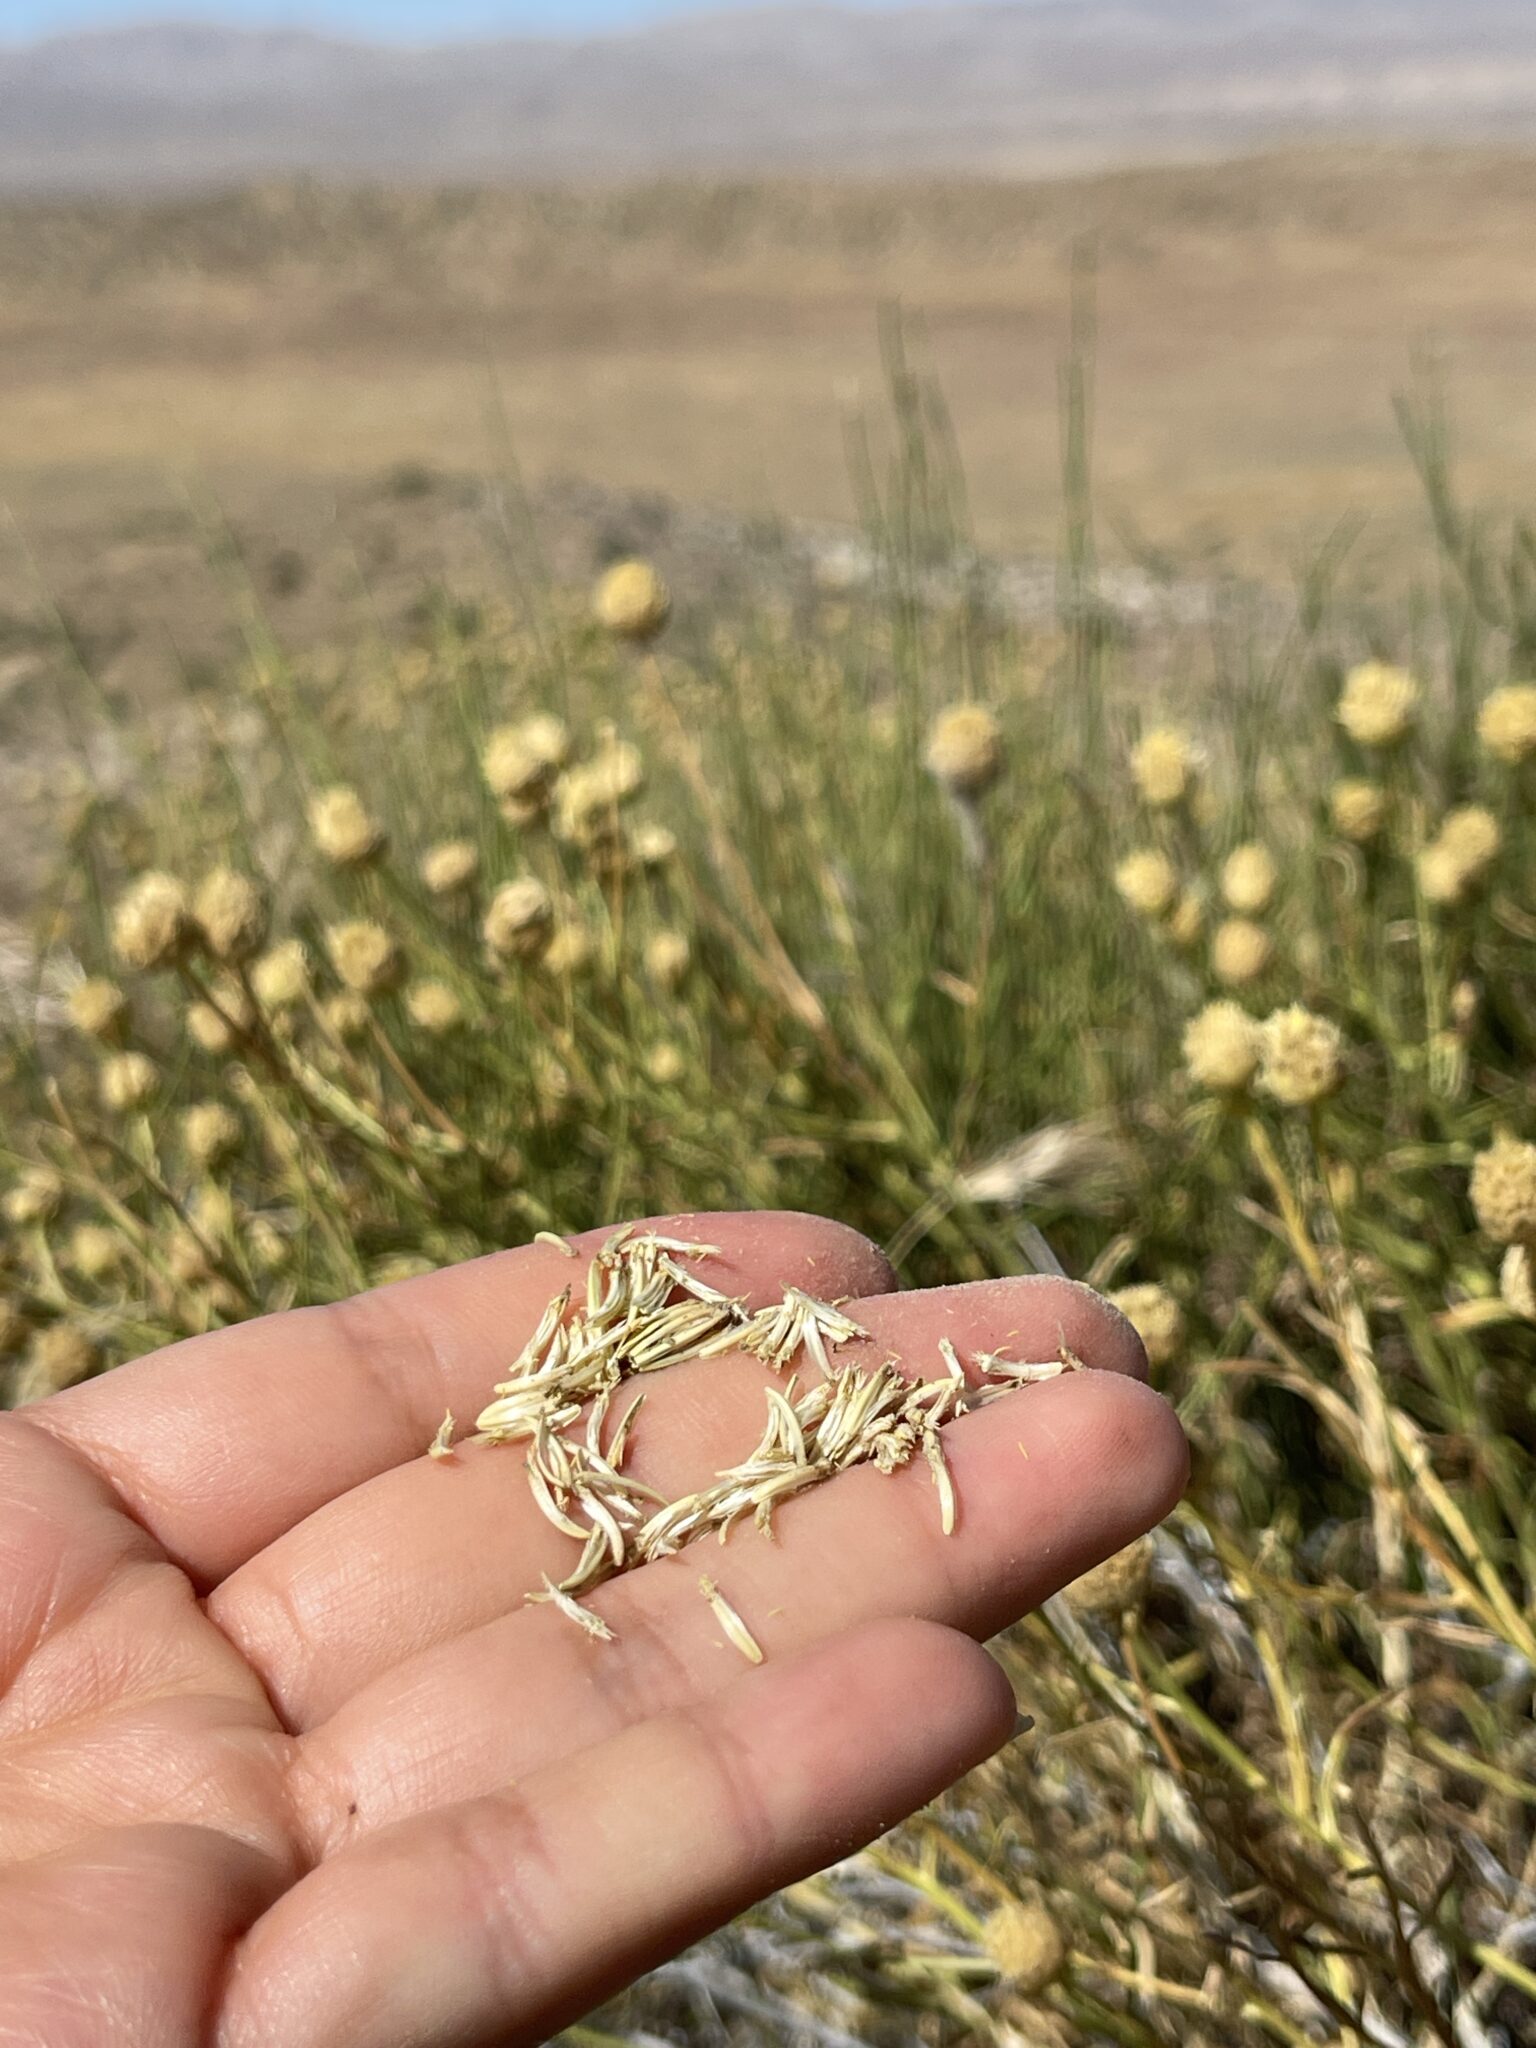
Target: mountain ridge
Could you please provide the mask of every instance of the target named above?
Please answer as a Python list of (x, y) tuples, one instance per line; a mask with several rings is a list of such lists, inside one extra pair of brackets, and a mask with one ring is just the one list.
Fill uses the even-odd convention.
[(1519, 0), (1461, 0), (1453, 19), (1433, 0), (1246, 0), (993, 0), (989, 3), (863, 11), (829, 4), (687, 15), (647, 27), (573, 37), (522, 36), (419, 45), (380, 44), (299, 30), (242, 30), (173, 22), (83, 32), (0, 48), (0, 188), (11, 193), (204, 187), (275, 174), (422, 179), (600, 179), (671, 172), (966, 170), (1023, 172), (1260, 147), (1295, 139), (1527, 140), (1536, 136), (1536, 12)]

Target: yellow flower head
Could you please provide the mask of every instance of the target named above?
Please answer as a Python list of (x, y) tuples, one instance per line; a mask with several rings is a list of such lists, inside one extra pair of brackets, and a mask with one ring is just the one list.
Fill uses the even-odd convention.
[(1213, 973), (1224, 985), (1234, 987), (1244, 986), (1259, 978), (1271, 963), (1274, 950), (1273, 939), (1263, 927), (1246, 918), (1234, 917), (1223, 921), (1213, 934), (1211, 959)]
[(1187, 1025), (1182, 1042), (1187, 1069), (1197, 1085), (1217, 1094), (1238, 1094), (1250, 1086), (1261, 1058), (1261, 1034), (1258, 1022), (1233, 1001), (1220, 1001), (1209, 1004)]
[(1248, 843), (1236, 848), (1223, 865), (1221, 887), (1224, 902), (1236, 913), (1252, 916), (1262, 913), (1272, 901), (1278, 880), (1278, 872), (1272, 855), (1262, 844)]
[(1480, 1228), (1496, 1242), (1504, 1244), (1536, 1244), (1536, 1144), (1519, 1141), (1507, 1133), (1500, 1133), (1489, 1148), (1475, 1158), (1470, 1179), (1470, 1197)]
[(157, 1069), (146, 1056), (138, 1052), (123, 1052), (103, 1062), (99, 1078), (99, 1093), (104, 1106), (114, 1113), (125, 1114), (143, 1107), (152, 1098), (158, 1084)]
[(1182, 1351), (1185, 1334), (1185, 1319), (1179, 1303), (1166, 1289), (1156, 1283), (1141, 1283), (1113, 1292), (1108, 1298), (1132, 1324), (1141, 1338), (1151, 1365), (1161, 1367), (1173, 1363)]
[(441, 980), (430, 979), (413, 983), (406, 992), (405, 1001), (408, 1014), (417, 1027), (432, 1036), (442, 1036), (458, 1028), (464, 1017), (462, 1002), (454, 990)]
[(252, 986), (258, 1000), (264, 1008), (276, 1012), (291, 1009), (303, 1001), (309, 986), (307, 954), (301, 941), (290, 939), (274, 947), (255, 962), (251, 974)]
[(319, 794), (309, 805), (309, 822), (312, 839), (323, 857), (334, 865), (345, 868), (363, 866), (377, 857), (385, 847), (385, 832), (368, 812), (356, 791), (347, 785), (336, 785)]
[(956, 797), (972, 801), (984, 795), (998, 780), (1005, 764), (1002, 731), (994, 714), (983, 705), (959, 702), (940, 712), (929, 731), (924, 760), (929, 772)]
[(1387, 806), (1385, 792), (1376, 784), (1362, 778), (1346, 778), (1334, 784), (1329, 797), (1330, 818), (1338, 836), (1356, 844), (1368, 844), (1378, 836), (1385, 821)]
[(619, 811), (644, 785), (644, 765), (636, 748), (609, 733), (591, 760), (571, 768), (557, 784), (555, 830), (561, 839), (584, 848), (616, 838), (620, 830)]
[(1297, 1003), (1272, 1014), (1262, 1026), (1260, 1084), (1276, 1101), (1291, 1107), (1309, 1106), (1335, 1093), (1344, 1078), (1344, 1037), (1335, 1025)]
[(118, 903), (112, 917), (112, 943), (119, 956), (131, 969), (147, 970), (172, 964), (187, 951), (195, 933), (186, 892), (175, 876), (153, 870), (140, 876)]
[(654, 933), (645, 947), (645, 968), (650, 979), (669, 992), (677, 989), (686, 977), (691, 963), (692, 953), (688, 938), (680, 932), (664, 930)]
[(575, 979), (590, 965), (594, 951), (593, 942), (585, 927), (578, 922), (565, 922), (555, 929), (541, 957), (540, 965), (544, 972), (560, 979)]
[(188, 1155), (198, 1167), (211, 1168), (238, 1148), (242, 1135), (240, 1119), (225, 1105), (216, 1101), (195, 1105), (186, 1111), (182, 1120), (183, 1141)]
[(1155, 920), (1165, 917), (1173, 905), (1178, 892), (1178, 878), (1170, 859), (1156, 849), (1145, 849), (1128, 854), (1115, 869), (1115, 887), (1131, 909), (1144, 918)]
[(496, 892), (487, 910), (483, 927), (483, 936), (491, 952), (501, 957), (536, 958), (547, 944), (553, 922), (553, 907), (547, 888), (533, 876), (526, 876), (501, 886)]
[(1339, 723), (1359, 746), (1374, 749), (1388, 748), (1404, 738), (1412, 728), (1421, 694), (1419, 685), (1408, 672), (1399, 667), (1372, 660), (1354, 667), (1346, 678), (1336, 713)]
[(430, 894), (439, 897), (452, 896), (468, 888), (479, 872), (480, 860), (478, 850), (472, 842), (463, 839), (440, 843), (427, 851), (419, 865), (422, 882)]
[(324, 935), (327, 952), (338, 977), (349, 990), (366, 997), (385, 991), (398, 976), (400, 957), (394, 941), (378, 922), (364, 919), (347, 921), (329, 927)]
[(568, 730), (560, 719), (548, 714), (538, 714), (515, 724), (498, 727), (489, 736), (482, 754), (482, 769), (489, 789), (501, 802), (522, 804), (537, 813), (557, 772), (568, 759), (570, 747)]
[(199, 887), (194, 904), (195, 917), (209, 951), (219, 960), (232, 963), (247, 961), (259, 950), (265, 938), (267, 915), (263, 893), (251, 879), (230, 869), (223, 867), (210, 873)]
[(1496, 859), (1503, 843), (1501, 829), (1495, 816), (1485, 806), (1471, 805), (1451, 811), (1443, 820), (1438, 835), (1439, 842), (1449, 850), (1471, 876), (1482, 874)]
[(366, 1030), (372, 1013), (367, 999), (364, 995), (350, 991), (341, 991), (327, 998), (321, 1007), (321, 1016), (326, 1029), (344, 1043), (349, 1043), (361, 1037)]
[(643, 643), (654, 639), (665, 627), (671, 614), (671, 595), (664, 581), (652, 566), (637, 559), (614, 564), (600, 579), (594, 594), (594, 612), (600, 626), (619, 637)]
[(59, 1175), (49, 1167), (35, 1166), (26, 1169), (5, 1195), (2, 1206), (5, 1218), (14, 1225), (22, 1227), (46, 1221), (55, 1214), (63, 1201), (64, 1187)]
[(73, 1270), (89, 1282), (103, 1279), (121, 1265), (126, 1253), (126, 1243), (118, 1232), (100, 1224), (82, 1223), (71, 1232), (65, 1250), (66, 1261)]
[(125, 993), (115, 982), (101, 978), (83, 980), (71, 989), (66, 1002), (71, 1021), (84, 1036), (112, 1043), (119, 1037), (127, 1019), (128, 1003)]
[(672, 1086), (681, 1080), (686, 1071), (686, 1060), (680, 1048), (670, 1041), (662, 1041), (650, 1049), (646, 1057), (645, 1066), (649, 1078), (658, 1086)]
[(1478, 735), (1485, 749), (1497, 759), (1509, 765), (1519, 765), (1536, 753), (1536, 684), (1524, 683), (1505, 686), (1492, 692), (1482, 706), (1478, 721)]
[(1196, 755), (1187, 735), (1176, 728), (1163, 727), (1150, 730), (1131, 751), (1131, 772), (1142, 801), (1152, 808), (1161, 809), (1173, 808), (1182, 803), (1190, 792), (1196, 769)]
[(984, 1924), (981, 1939), (984, 1950), (1008, 1985), (1021, 1996), (1032, 1997), (1045, 1989), (1061, 1971), (1069, 1954), (1065, 1937), (1044, 1903), (1010, 1900), (994, 1909)]
[(677, 850), (677, 836), (668, 828), (654, 823), (638, 827), (633, 839), (633, 851), (635, 858), (643, 868), (654, 870), (664, 867), (675, 857)]
[(1466, 893), (1471, 877), (1452, 849), (1439, 842), (1433, 842), (1420, 852), (1415, 863), (1419, 886), (1426, 901), (1437, 906), (1450, 907), (1461, 902)]
[(18, 1406), (44, 1399), (89, 1377), (99, 1364), (99, 1354), (95, 1345), (84, 1331), (71, 1324), (60, 1322), (40, 1331), (33, 1341), (24, 1366), (15, 1385), (14, 1397)]

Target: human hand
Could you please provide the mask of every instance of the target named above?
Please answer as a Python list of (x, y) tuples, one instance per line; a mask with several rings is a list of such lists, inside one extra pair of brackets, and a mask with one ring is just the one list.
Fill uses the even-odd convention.
[[(323, 1309), (298, 1311), (192, 1340), (0, 1420), (0, 2043), (15, 2048), (450, 2048), (537, 2041), (765, 1894), (839, 1858), (925, 1802), (1011, 1737), (1015, 1710), (1005, 1678), (978, 1644), (1164, 1516), (1183, 1489), (1187, 1451), (1171, 1410), (1144, 1386), (1141, 1345), (1116, 1312), (1069, 1282), (1016, 1280), (900, 1295), (881, 1256), (844, 1227), (802, 1216), (755, 1214), (671, 1221), (721, 1248), (699, 1271), (722, 1290), (765, 1305), (791, 1284), (850, 1307), (872, 1339), (837, 1358), (898, 1358), (917, 1377), (941, 1371), (936, 1342), (1049, 1357), (1063, 1341), (1090, 1367), (960, 1417), (943, 1434), (961, 1508), (955, 1534), (943, 1536), (926, 1469), (849, 1471), (780, 1508), (773, 1543), (747, 1530), (707, 1552), (707, 1567), (767, 1653), (761, 1669), (743, 1663), (699, 1593), (697, 1550), (627, 1572), (589, 1596), (618, 1639), (600, 1644), (525, 1594), (569, 1566), (572, 1543), (541, 1517), (518, 1475), (521, 1449), (471, 1444), (442, 1465), (422, 1455), (446, 1407), (473, 1415), (556, 1293), (584, 1270), (541, 1243)], [(734, 1354), (674, 1366), (652, 1379), (628, 1469), (672, 1498), (744, 1456), (763, 1429), (765, 1366)], [(585, 1262), (607, 1233), (574, 1241)]]

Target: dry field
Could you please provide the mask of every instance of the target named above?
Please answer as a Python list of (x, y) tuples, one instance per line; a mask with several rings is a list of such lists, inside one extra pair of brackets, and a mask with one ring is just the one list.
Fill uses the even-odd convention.
[(199, 476), (237, 508), (291, 493), (299, 526), (305, 496), (409, 462), (480, 475), (514, 451), (528, 473), (573, 472), (692, 500), (834, 518), (850, 511), (841, 421), (879, 393), (876, 304), (897, 298), (926, 324), (929, 355), (951, 396), (982, 538), (1007, 551), (1051, 546), (1056, 531), (1059, 365), (1066, 343), (1068, 250), (1081, 237), (1098, 248), (1100, 484), (1106, 514), (1161, 548), (1232, 544), (1245, 563), (1283, 567), (1351, 508), (1371, 515), (1385, 544), (1398, 537), (1415, 501), (1388, 404), (1419, 347), (1442, 356), (1458, 400), (1469, 484), (1485, 500), (1520, 496), (1536, 443), (1526, 398), (1536, 357), (1536, 283), (1528, 259), (1536, 160), (1491, 154), (1322, 152), (1041, 183), (671, 185), (588, 192), (332, 193), (304, 186), (114, 210), (76, 203), (0, 213), (0, 372), (5, 493), (64, 583), (79, 571), (71, 535), (98, 549), (166, 500), (168, 471)]

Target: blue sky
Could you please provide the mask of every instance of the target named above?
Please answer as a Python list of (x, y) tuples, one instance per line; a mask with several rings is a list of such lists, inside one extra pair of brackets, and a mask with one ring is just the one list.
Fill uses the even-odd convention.
[[(296, 24), (382, 37), (437, 38), (462, 34), (527, 31), (557, 33), (625, 25), (669, 15), (764, 4), (764, 0), (158, 0), (25, 0), (0, 0), (0, 39), (18, 41), (80, 26), (124, 21), (208, 19), (249, 25)], [(899, 5), (901, 0), (853, 0), (860, 5)]]

